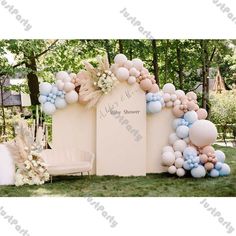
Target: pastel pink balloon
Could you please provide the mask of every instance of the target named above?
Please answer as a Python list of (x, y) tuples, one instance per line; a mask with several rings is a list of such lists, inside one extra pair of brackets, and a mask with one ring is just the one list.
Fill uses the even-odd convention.
[(208, 114), (206, 110), (202, 108), (200, 108), (200, 109), (196, 111), (197, 115), (198, 115), (198, 119), (201, 120), (203, 120), (207, 118)]
[(166, 103), (166, 107), (170, 108), (171, 107), (173, 106), (173, 102), (171, 101), (170, 101)]
[(164, 93), (163, 98), (165, 102), (166, 102), (170, 101), (171, 97), (172, 96), (168, 93)]
[(151, 89), (152, 88), (152, 84), (151, 80), (147, 79), (145, 79), (140, 82), (140, 87), (145, 91), (147, 91)]

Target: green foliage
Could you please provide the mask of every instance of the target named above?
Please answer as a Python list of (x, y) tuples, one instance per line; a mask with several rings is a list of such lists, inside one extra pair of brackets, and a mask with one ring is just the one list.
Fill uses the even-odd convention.
[(217, 124), (217, 126), (219, 134), (222, 134), (222, 138), (225, 140), (227, 138), (233, 138), (236, 127), (236, 102), (235, 104), (236, 98), (236, 90), (232, 90), (230, 91), (225, 91), (222, 93), (212, 93), (210, 97), (211, 106), (210, 119), (213, 123)]

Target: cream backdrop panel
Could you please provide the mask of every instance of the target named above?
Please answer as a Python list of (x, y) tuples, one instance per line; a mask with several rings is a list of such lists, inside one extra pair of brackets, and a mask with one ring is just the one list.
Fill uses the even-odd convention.
[(121, 83), (109, 94), (103, 97), (103, 98), (99, 103), (97, 107), (97, 154), (96, 152), (97, 159), (96, 170), (97, 175), (141, 176), (146, 174), (146, 110), (145, 93), (140, 88), (138, 84), (130, 85), (126, 83)]
[(168, 145), (168, 138), (171, 133), (174, 132), (172, 125), (173, 121), (175, 118), (172, 113), (172, 108), (164, 108), (160, 113), (154, 114), (148, 114), (147, 117), (147, 173), (160, 173), (166, 171), (167, 169), (166, 167), (162, 166), (161, 157), (162, 148), (167, 145)]
[[(56, 149), (67, 148), (65, 149), (75, 148), (75, 147), (85, 151), (88, 151), (96, 154), (96, 113), (95, 109), (87, 109), (83, 106), (78, 103), (69, 105), (64, 109), (62, 110), (57, 110), (53, 116), (52, 127), (52, 148)], [(91, 173), (95, 173), (95, 166), (93, 172)]]

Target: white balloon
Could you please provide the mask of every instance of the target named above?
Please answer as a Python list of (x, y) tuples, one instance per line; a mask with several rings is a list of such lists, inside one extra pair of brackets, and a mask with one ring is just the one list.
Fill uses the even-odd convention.
[(122, 66), (123, 66), (126, 61), (127, 61), (127, 57), (123, 54), (117, 54), (114, 59), (114, 61), (117, 65)]
[(139, 73), (136, 68), (132, 67), (133, 68), (130, 68), (129, 72), (130, 76), (133, 76), (138, 77), (139, 75)]
[(164, 146), (162, 149), (162, 153), (167, 152), (174, 152), (174, 151), (173, 147), (169, 146)]
[(44, 82), (40, 84), (39, 87), (40, 95), (47, 95), (51, 92), (52, 86), (51, 84), (47, 82)]
[(121, 67), (117, 69), (116, 74), (117, 79), (121, 81), (128, 80), (129, 76), (129, 72), (127, 68), (123, 67)]
[(175, 151), (174, 154), (175, 152), (175, 157), (176, 159), (181, 158), (183, 158), (182, 153), (179, 151)]
[(69, 104), (70, 104), (74, 103), (78, 101), (78, 97), (79, 97), (76, 91), (73, 90), (68, 93), (66, 93), (65, 98), (66, 102)]
[(182, 140), (178, 140), (174, 143), (173, 147), (175, 151), (178, 151), (183, 152), (184, 150), (187, 146), (186, 142)]
[(171, 165), (168, 169), (168, 172), (171, 174), (175, 174), (177, 169), (173, 164), (172, 167)]
[(133, 59), (132, 61), (135, 68), (140, 71), (143, 69), (143, 63), (140, 59), (136, 58), (137, 59)]
[(174, 164), (175, 160), (175, 156), (173, 152), (166, 151), (168, 152), (164, 152), (162, 155), (162, 163), (167, 166), (170, 166)]
[(57, 80), (63, 80), (69, 78), (70, 80), (70, 78), (69, 74), (65, 71), (59, 71), (61, 72), (57, 72), (56, 77)]
[(128, 83), (131, 84), (137, 83), (136, 82), (136, 77), (132, 76), (131, 75), (128, 79)]
[(128, 60), (124, 63), (124, 67), (128, 69), (129, 69), (133, 67), (133, 62), (129, 60)]
[(42, 109), (44, 113), (48, 115), (52, 115), (56, 110), (56, 109), (55, 105), (49, 102), (45, 102), (47, 103), (44, 103)]
[(184, 176), (185, 174), (185, 170), (182, 168), (178, 168), (176, 172), (177, 176), (180, 177)]
[(184, 96), (185, 96), (185, 95), (184, 91), (180, 90), (176, 90), (175, 93), (176, 94), (178, 98), (180, 98)]
[(177, 137), (176, 133), (172, 133), (169, 135), (169, 139), (167, 140), (169, 140), (169, 144), (173, 145), (175, 141), (179, 140), (178, 135)]
[(65, 100), (65, 99), (57, 97), (55, 100), (55, 104), (56, 108), (61, 109), (65, 108), (67, 105), (66, 101)]
[(182, 158), (177, 158), (175, 161), (175, 166), (178, 168), (182, 168), (184, 161), (184, 159)]
[(64, 82), (60, 81), (62, 80), (57, 80), (59, 81), (56, 81), (56, 85), (59, 90), (63, 90), (64, 86)]
[(164, 85), (163, 88), (164, 93), (168, 93), (171, 94), (175, 93), (175, 86), (173, 84), (169, 83), (168, 83)]

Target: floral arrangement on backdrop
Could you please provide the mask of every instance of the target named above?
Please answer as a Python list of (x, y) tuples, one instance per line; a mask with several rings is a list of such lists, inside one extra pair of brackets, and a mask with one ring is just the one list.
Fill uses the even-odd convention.
[(14, 161), (16, 166), (15, 183), (16, 186), (20, 186), (25, 184), (34, 185), (34, 184), (39, 185), (44, 183), (49, 180), (49, 174), (47, 170), (44, 162), (40, 155), (44, 145), (44, 139), (43, 132), (42, 128), (38, 128), (36, 138), (35, 135), (35, 129), (32, 127), (30, 128), (25, 120), (21, 119), (17, 123), (15, 127), (16, 137), (14, 141), (7, 144), (9, 150), (14, 158)]
[(162, 159), (163, 165), (167, 166), (167, 171), (171, 174), (175, 174), (180, 177), (184, 176), (188, 172), (195, 178), (200, 178), (208, 175), (212, 177), (225, 176), (230, 174), (230, 167), (225, 163), (225, 156), (223, 152), (214, 149), (211, 145), (216, 141), (217, 135), (217, 131), (215, 125), (206, 119), (208, 115), (206, 110), (199, 107), (197, 103), (197, 96), (193, 91), (186, 93), (181, 90), (176, 90), (174, 84), (166, 83), (160, 91), (154, 77), (144, 66), (144, 63), (139, 59), (128, 60), (126, 56), (122, 54), (117, 54), (114, 59), (114, 63), (110, 66), (108, 62), (107, 55), (97, 58), (98, 65), (95, 67), (86, 61), (84, 62), (85, 70), (80, 71), (78, 74), (61, 71), (56, 74), (56, 80), (55, 84), (50, 84), (45, 82), (40, 85), (40, 93), (39, 100), (45, 113), (51, 116), (58, 109), (63, 109), (69, 104), (78, 102), (89, 108), (95, 107), (98, 102), (103, 96), (112, 91), (116, 84), (126, 82), (131, 85), (138, 83), (141, 89), (145, 91), (146, 95), (147, 114), (154, 115), (160, 112), (164, 108), (172, 109), (173, 114), (176, 118), (173, 123), (174, 132), (169, 136), (169, 146), (165, 146), (162, 151)]

